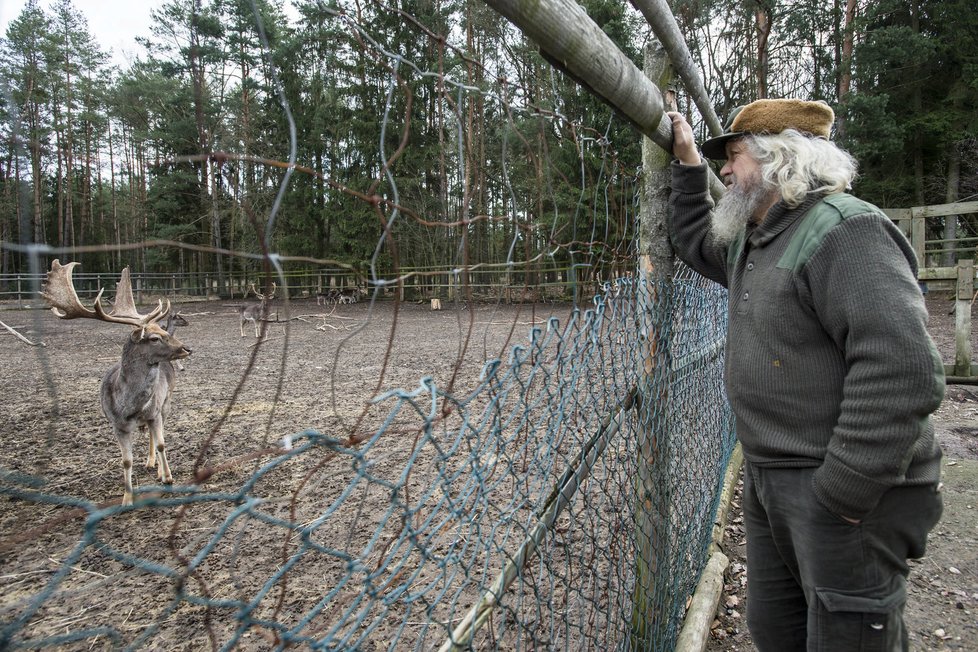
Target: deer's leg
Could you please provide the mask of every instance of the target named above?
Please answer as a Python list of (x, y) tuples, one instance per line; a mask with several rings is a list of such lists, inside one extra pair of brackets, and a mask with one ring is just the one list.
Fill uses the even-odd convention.
[(246, 319), (242, 318), (239, 325), (240, 327), (240, 333), (241, 337), (244, 337), (243, 326), (244, 322), (245, 324), (245, 320)]
[(173, 480), (166, 454), (165, 443), (163, 429), (163, 422), (162, 418), (158, 418), (150, 423), (151, 445), (155, 444), (155, 451), (159, 456), (158, 479), (165, 484), (172, 484)]
[(156, 467), (156, 451), (153, 433), (151, 429), (149, 432), (149, 443), (147, 460), (145, 464), (145, 469), (152, 469)]
[(124, 493), (122, 501), (123, 506), (131, 505), (133, 501), (132, 472), (133, 461), (132, 450), (132, 432), (117, 431), (116, 434), (122, 455), (122, 462), (124, 478)]

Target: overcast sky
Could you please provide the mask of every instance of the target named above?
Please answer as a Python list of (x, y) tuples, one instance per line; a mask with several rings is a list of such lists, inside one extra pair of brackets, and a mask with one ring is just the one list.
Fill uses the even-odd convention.
[[(135, 40), (135, 36), (144, 36), (149, 35), (150, 9), (160, 4), (159, 0), (73, 0), (72, 4), (87, 19), (89, 32), (98, 40), (104, 50), (111, 51), (112, 59), (117, 65), (124, 66), (134, 59), (138, 49)], [(5, 37), (9, 22), (19, 16), (27, 0), (0, 0), (0, 29)], [(54, 0), (40, 0), (39, 5), (47, 10), (54, 4)]]
[[(73, 6), (87, 19), (89, 32), (98, 40), (104, 50), (111, 51), (112, 61), (121, 67), (128, 66), (142, 50), (135, 42), (135, 36), (149, 36), (150, 10), (160, 5), (162, 0), (72, 0)], [(5, 36), (9, 22), (19, 16), (27, 0), (0, 0), (0, 34)], [(55, 0), (40, 0), (39, 5), (49, 11)], [(285, 2), (287, 13), (291, 13), (291, 2)]]

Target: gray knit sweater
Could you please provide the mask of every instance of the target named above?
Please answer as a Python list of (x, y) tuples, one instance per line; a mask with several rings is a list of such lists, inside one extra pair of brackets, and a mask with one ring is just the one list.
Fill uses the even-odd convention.
[(757, 227), (748, 227), (745, 239), (726, 248), (716, 247), (707, 233), (713, 204), (708, 194), (706, 165), (686, 166), (673, 162), (670, 233), (677, 255), (695, 270), (729, 289), (729, 322), (726, 353), (726, 385), (744, 455), (751, 463), (772, 467), (817, 467), (814, 490), (821, 503), (835, 514), (860, 519), (873, 510), (883, 493), (895, 486), (938, 483), (941, 454), (928, 416), (939, 406), (945, 390), (942, 361), (926, 329), (927, 312), (916, 279), (916, 261), (911, 247), (900, 231), (878, 208), (847, 195), (814, 196), (792, 210), (779, 201)]

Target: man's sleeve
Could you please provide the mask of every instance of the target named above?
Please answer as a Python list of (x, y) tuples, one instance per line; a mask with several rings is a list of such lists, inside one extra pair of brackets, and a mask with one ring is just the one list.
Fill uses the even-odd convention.
[(727, 288), (726, 251), (714, 245), (710, 236), (710, 218), (714, 204), (708, 190), (708, 169), (705, 161), (697, 166), (685, 166), (674, 160), (672, 164), (672, 187), (670, 198), (669, 232), (672, 244), (677, 256), (698, 273)]

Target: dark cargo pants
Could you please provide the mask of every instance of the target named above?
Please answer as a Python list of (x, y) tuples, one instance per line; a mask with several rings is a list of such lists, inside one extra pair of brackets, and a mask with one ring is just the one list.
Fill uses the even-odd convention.
[(907, 634), (903, 621), (909, 558), (923, 557), (927, 534), (940, 518), (943, 503), (936, 487), (902, 487), (888, 490), (876, 508), (856, 526), (825, 509), (816, 499), (812, 487), (814, 468), (787, 469), (763, 468), (745, 462), (744, 511), (747, 536), (747, 601), (748, 627), (758, 652), (850, 652), (907, 650)]

